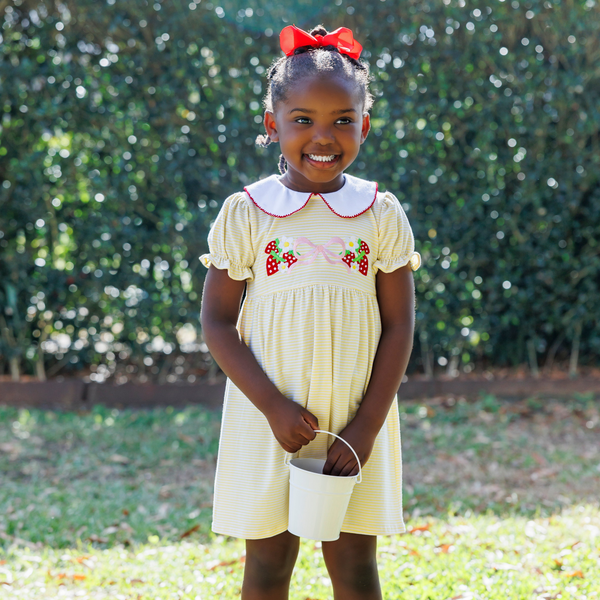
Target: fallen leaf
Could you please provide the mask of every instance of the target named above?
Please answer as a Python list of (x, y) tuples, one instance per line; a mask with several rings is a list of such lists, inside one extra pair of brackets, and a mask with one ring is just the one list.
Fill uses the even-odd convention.
[(419, 552), (418, 551), (414, 549), (410, 549), (409, 551), (409, 555), (414, 556), (421, 556)]
[(87, 538), (87, 541), (95, 542), (100, 543), (108, 543), (108, 540), (104, 538), (100, 538), (98, 535), (94, 534), (93, 534)]
[(541, 469), (530, 474), (530, 478), (534, 481), (545, 478), (549, 478), (554, 477), (558, 473), (558, 469), (554, 468), (544, 468), (546, 469)]
[(581, 570), (578, 570), (570, 572), (566, 572), (563, 574), (567, 577), (573, 577), (584, 578), (584, 575), (582, 571)]
[(197, 524), (192, 527), (180, 535), (180, 539), (187, 537), (200, 528), (200, 526), (201, 525)]
[(115, 533), (120, 529), (118, 528), (120, 527), (112, 525), (114, 526), (110, 526), (104, 529), (102, 532), (103, 535), (109, 535)]
[(114, 454), (109, 457), (109, 461), (116, 463), (123, 464), (127, 464), (131, 461), (126, 457), (122, 455), (116, 454)]
[(548, 464), (547, 463), (546, 459), (539, 454), (535, 452), (531, 452), (531, 457), (538, 465), (542, 466), (546, 466)]
[(188, 435), (180, 433), (178, 433), (178, 438), (184, 442), (190, 445), (195, 444), (196, 440), (192, 437)]
[[(87, 575), (83, 575), (82, 573), (74, 573), (70, 575), (68, 574), (70, 573), (56, 573), (55, 578), (60, 580), (65, 579), (71, 579), (74, 581), (82, 581), (85, 579), (87, 579)], [(53, 576), (52, 575), (49, 570), (47, 574), (51, 577)]]
[(129, 583), (145, 583), (145, 581), (140, 579), (136, 579), (138, 578), (129, 580)]
[(436, 547), (435, 550), (442, 553), (448, 553), (453, 546), (452, 544), (443, 544), (441, 545)]
[(5, 560), (0, 560), (0, 565), (2, 565), (6, 564), (7, 561)]
[(408, 533), (412, 534), (418, 532), (429, 531), (431, 526), (431, 522), (426, 524), (413, 527), (409, 527), (408, 532)]
[(124, 516), (128, 516), (129, 514), (129, 510), (125, 509), (124, 510), (123, 508), (122, 513)]
[(159, 492), (159, 497), (162, 498), (167, 498), (172, 497), (172, 493), (169, 484), (162, 486)]

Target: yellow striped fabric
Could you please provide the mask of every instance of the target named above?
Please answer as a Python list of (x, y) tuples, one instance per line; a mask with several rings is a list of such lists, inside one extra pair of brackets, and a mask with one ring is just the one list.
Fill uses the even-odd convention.
[[(409, 263), (414, 270), (420, 266), (410, 225), (398, 200), (390, 193), (378, 193), (374, 205), (356, 218), (345, 218), (335, 215), (319, 196), (312, 196), (303, 209), (285, 218), (272, 217), (256, 207), (245, 192), (232, 195), (225, 202), (209, 234), (210, 253), (200, 257), (204, 265), (228, 270), (230, 278), (247, 281), (247, 292), (238, 321), (238, 330), (265, 372), (283, 394), (304, 406), (319, 418), (319, 428), (338, 434), (356, 413), (367, 386), (381, 330), (375, 283), (376, 271), (390, 272)], [(275, 439), (263, 414), (247, 399), (231, 381), (227, 381), (214, 493), (213, 532), (248, 539), (273, 537), (287, 529), (289, 467), (284, 465), (285, 453)], [(402, 469), (398, 408), (394, 402), (363, 472), (363, 483), (355, 485), (342, 531), (370, 535), (394, 534), (405, 531), (402, 513)], [(296, 456), (324, 458), (334, 438), (321, 433)]]

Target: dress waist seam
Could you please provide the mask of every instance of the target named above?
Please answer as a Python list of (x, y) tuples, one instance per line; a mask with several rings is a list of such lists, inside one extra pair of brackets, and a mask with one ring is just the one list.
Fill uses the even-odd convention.
[(296, 286), (275, 291), (268, 293), (254, 293), (251, 288), (247, 293), (246, 300), (256, 300), (266, 298), (271, 298), (299, 290), (314, 290), (318, 289), (325, 290), (334, 290), (342, 292), (348, 292), (370, 298), (377, 298), (376, 294), (350, 287), (327, 284), (310, 284), (303, 286)]

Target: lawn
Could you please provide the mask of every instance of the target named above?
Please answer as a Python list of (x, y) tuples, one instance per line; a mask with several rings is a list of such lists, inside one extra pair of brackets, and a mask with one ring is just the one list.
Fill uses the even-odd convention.
[[(211, 491), (220, 415), (192, 406), (184, 410), (120, 411), (96, 407), (85, 415), (0, 408), (0, 598), (109, 598), (117, 600), (232, 599), (239, 594), (244, 561), (243, 542), (210, 534)], [(406, 535), (379, 538), (379, 564), (386, 598), (446, 600), (499, 599), (600, 598), (600, 418), (597, 403), (584, 396), (564, 401), (500, 401), (490, 396), (474, 400), (439, 398), (401, 404), (404, 460)], [(290, 595), (293, 600), (331, 599), (331, 590), (318, 545), (304, 540)]]

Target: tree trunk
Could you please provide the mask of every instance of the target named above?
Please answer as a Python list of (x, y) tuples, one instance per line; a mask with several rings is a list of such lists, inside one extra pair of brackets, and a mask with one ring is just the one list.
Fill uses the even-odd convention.
[(539, 372), (537, 360), (537, 354), (535, 346), (534, 340), (530, 338), (527, 342), (528, 355), (531, 372), (534, 378), (539, 378)]
[(39, 381), (46, 381), (46, 377), (44, 361), (44, 355), (42, 350), (38, 347), (38, 357), (36, 363), (36, 374)]
[(580, 320), (575, 326), (575, 332), (572, 345), (569, 366), (569, 376), (573, 378), (577, 376), (578, 360), (579, 356), (580, 342), (582, 330), (582, 323)]
[(37, 378), (41, 381), (46, 381), (47, 378), (46, 375), (44, 360), (43, 342), (47, 339), (47, 335), (46, 328), (43, 328), (38, 344), (37, 350), (36, 371)]
[(20, 381), (20, 369), (19, 358), (16, 356), (14, 356), (9, 359), (11, 375), (11, 379), (14, 381)]
[(426, 332), (422, 331), (419, 337), (421, 350), (421, 356), (426, 380), (433, 380), (433, 358), (432, 353), (428, 345), (427, 336)]
[(448, 365), (447, 370), (447, 375), (453, 378), (457, 377), (459, 373), (458, 371), (458, 367), (460, 359), (460, 354), (462, 350), (462, 346), (458, 346), (453, 349)]
[(552, 370), (553, 365), (556, 354), (565, 337), (564, 333), (561, 333), (553, 343), (550, 348), (547, 355), (544, 365), (544, 369), (548, 372)]

